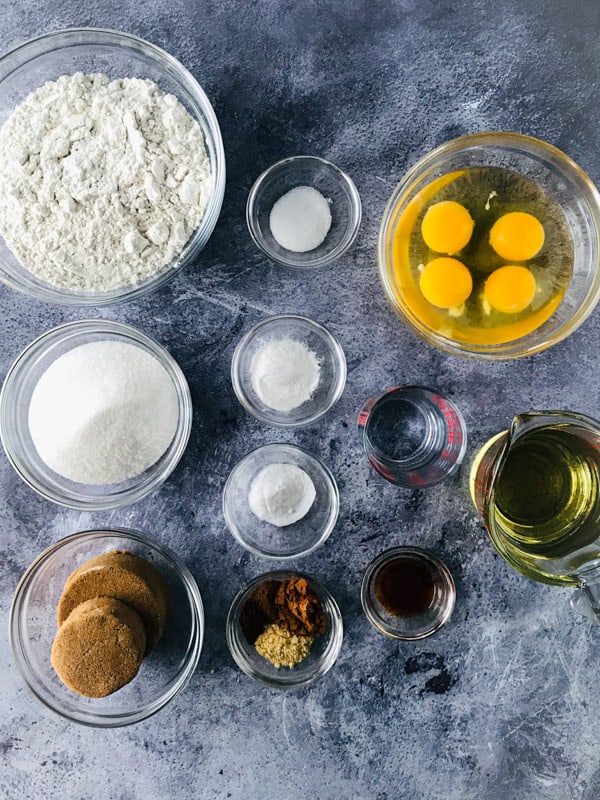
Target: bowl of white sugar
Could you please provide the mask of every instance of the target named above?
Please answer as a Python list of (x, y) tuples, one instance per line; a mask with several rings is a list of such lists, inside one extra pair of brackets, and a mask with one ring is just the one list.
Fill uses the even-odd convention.
[(249, 193), (246, 212), (248, 228), (255, 243), (270, 258), (281, 265), (305, 269), (321, 267), (331, 263), (345, 253), (355, 240), (361, 220), (361, 203), (359, 194), (351, 178), (341, 169), (327, 160), (314, 156), (295, 156), (278, 161), (259, 176)]
[(259, 322), (245, 334), (236, 347), (232, 358), (231, 371), (232, 384), (237, 398), (248, 411), (263, 422), (276, 427), (291, 428), (308, 425), (316, 421), (332, 408), (342, 395), (345, 385), (347, 368), (344, 352), (336, 337), (325, 327), (306, 317), (289, 314), (273, 316)]
[(239, 543), (251, 552), (265, 558), (284, 560), (297, 558), (312, 552), (325, 542), (335, 526), (339, 511), (339, 495), (336, 482), (329, 469), (315, 456), (298, 446), (281, 443), (275, 443), (256, 448), (239, 461), (230, 474), (223, 491), (223, 512), (228, 528)]
[(211, 235), (221, 210), (225, 183), (225, 160), (219, 124), (208, 98), (193, 76), (167, 52), (133, 35), (109, 30), (82, 28), (54, 32), (27, 42), (0, 58), (0, 274), (0, 281), (13, 288), (46, 301), (78, 305), (101, 305), (128, 300), (158, 288), (181, 269), (195, 261)]
[(84, 320), (64, 324), (45, 333), (30, 344), (15, 361), (9, 370), (0, 393), (0, 436), (6, 455), (19, 476), (34, 490), (46, 499), (67, 507), (91, 511), (116, 508), (136, 502), (160, 486), (176, 467), (188, 443), (192, 419), (192, 405), (188, 384), (178, 364), (161, 345), (131, 326), (105, 320)]

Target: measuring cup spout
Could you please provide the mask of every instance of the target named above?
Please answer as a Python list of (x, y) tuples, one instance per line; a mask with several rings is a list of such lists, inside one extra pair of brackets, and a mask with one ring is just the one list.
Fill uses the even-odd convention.
[(600, 570), (595, 570), (590, 577), (586, 578), (579, 588), (573, 593), (570, 600), (570, 604), (574, 611), (584, 616), (588, 619), (596, 624), (600, 624)]

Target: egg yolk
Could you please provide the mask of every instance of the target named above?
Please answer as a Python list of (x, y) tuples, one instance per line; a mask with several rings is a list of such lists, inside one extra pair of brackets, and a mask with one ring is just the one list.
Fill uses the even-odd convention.
[(421, 226), (421, 234), (426, 245), (433, 251), (450, 255), (456, 253), (466, 246), (470, 240), (474, 226), (474, 222), (466, 208), (456, 201), (443, 201), (431, 205), (425, 213)]
[(430, 261), (424, 268), (419, 277), (419, 284), (422, 294), (428, 302), (437, 307), (447, 309), (459, 306), (468, 298), (471, 293), (473, 286), (472, 276), (466, 266), (455, 258), (441, 257)]
[(543, 226), (535, 216), (525, 212), (511, 212), (500, 217), (491, 228), (489, 240), (492, 247), (499, 256), (509, 261), (524, 261), (532, 258), (539, 253), (544, 243), (545, 235)]
[(525, 310), (533, 300), (536, 290), (536, 281), (532, 272), (524, 266), (508, 265), (495, 270), (488, 278), (485, 284), (483, 294), (484, 298), (494, 310), (506, 313), (516, 313)]

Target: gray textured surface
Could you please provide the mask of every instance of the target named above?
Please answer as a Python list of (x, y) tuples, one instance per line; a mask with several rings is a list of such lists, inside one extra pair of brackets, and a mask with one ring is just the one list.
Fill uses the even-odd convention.
[[(509, 0), (298, 2), (215, 0), (111, 1), (0, 2), (2, 51), (38, 33), (70, 25), (106, 26), (134, 32), (166, 48), (195, 74), (212, 101), (222, 127), (228, 165), (228, 183), (221, 219), (197, 266), (145, 300), (90, 315), (126, 321), (153, 335), (174, 354), (190, 381), (195, 407), (192, 440), (178, 469), (160, 492), (131, 508), (105, 514), (80, 514), (47, 504), (19, 482), (3, 455), (0, 459), (0, 627), (6, 631), (9, 602), (20, 575), (42, 549), (64, 535), (92, 526), (116, 524), (138, 528), (174, 548), (193, 570), (205, 599), (207, 632), (199, 668), (187, 690), (154, 718), (130, 728), (103, 732), (72, 725), (47, 712), (29, 695), (14, 667), (4, 633), (0, 645), (0, 795), (4, 798), (216, 799), (252, 800), (269, 797), (380, 800), (486, 799), (595, 800), (600, 796), (600, 695), (597, 691), (600, 631), (568, 609), (568, 591), (534, 584), (512, 573), (494, 553), (468, 500), (466, 473), (423, 493), (397, 490), (368, 470), (357, 442), (353, 420), (364, 398), (383, 384), (417, 381), (432, 384), (451, 396), (464, 412), (470, 435), (469, 456), (520, 409), (566, 406), (598, 416), (600, 317), (597, 311), (577, 333), (550, 351), (520, 362), (489, 365), (444, 356), (416, 340), (392, 314), (377, 283), (375, 237), (385, 202), (404, 170), (433, 146), (463, 132), (506, 128), (536, 135), (564, 149), (598, 182), (600, 143), (598, 88), (600, 7), (596, 0)], [(268, 566), (239, 548), (224, 526), (220, 508), (222, 486), (233, 464), (252, 447), (273, 440), (299, 442), (322, 457), (337, 477), (341, 493), (340, 521), (326, 546), (298, 564), (322, 580), (337, 596), (347, 633), (338, 664), (317, 686), (288, 695), (260, 687), (237, 671), (225, 646), (224, 627), (227, 606), (239, 585)], [(364, 222), (352, 252), (328, 271), (305, 276), (278, 269), (258, 253), (245, 229), (246, 194), (258, 173), (277, 158), (304, 152), (323, 155), (349, 171), (363, 198)], [(347, 351), (349, 370), (347, 389), (336, 409), (313, 427), (290, 434), (267, 429), (245, 413), (233, 395), (228, 375), (231, 352), (242, 333), (263, 316), (284, 311), (302, 312), (331, 327)], [(452, 623), (437, 636), (419, 644), (398, 644), (377, 635), (360, 612), (359, 583), (366, 564), (381, 549), (404, 541), (429, 547), (446, 560), (457, 579), (458, 601)], [(89, 314), (37, 303), (0, 288), (0, 375), (29, 340), (53, 325)]]

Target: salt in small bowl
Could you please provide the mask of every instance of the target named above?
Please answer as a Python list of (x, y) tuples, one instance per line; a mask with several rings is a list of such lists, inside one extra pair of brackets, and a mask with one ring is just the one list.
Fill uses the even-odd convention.
[[(361, 203), (359, 194), (351, 178), (339, 168), (330, 162), (316, 156), (295, 156), (277, 162), (260, 175), (254, 184), (248, 197), (246, 215), (249, 231), (255, 243), (270, 259), (282, 265), (302, 269), (319, 268), (339, 258), (354, 242), (360, 225), (361, 215)], [(270, 215), (275, 203), (290, 191), (301, 186), (308, 186), (317, 190), (328, 202), (331, 215), (331, 226), (324, 240), (316, 248), (303, 252), (297, 252), (282, 247), (273, 234), (270, 224)]]

